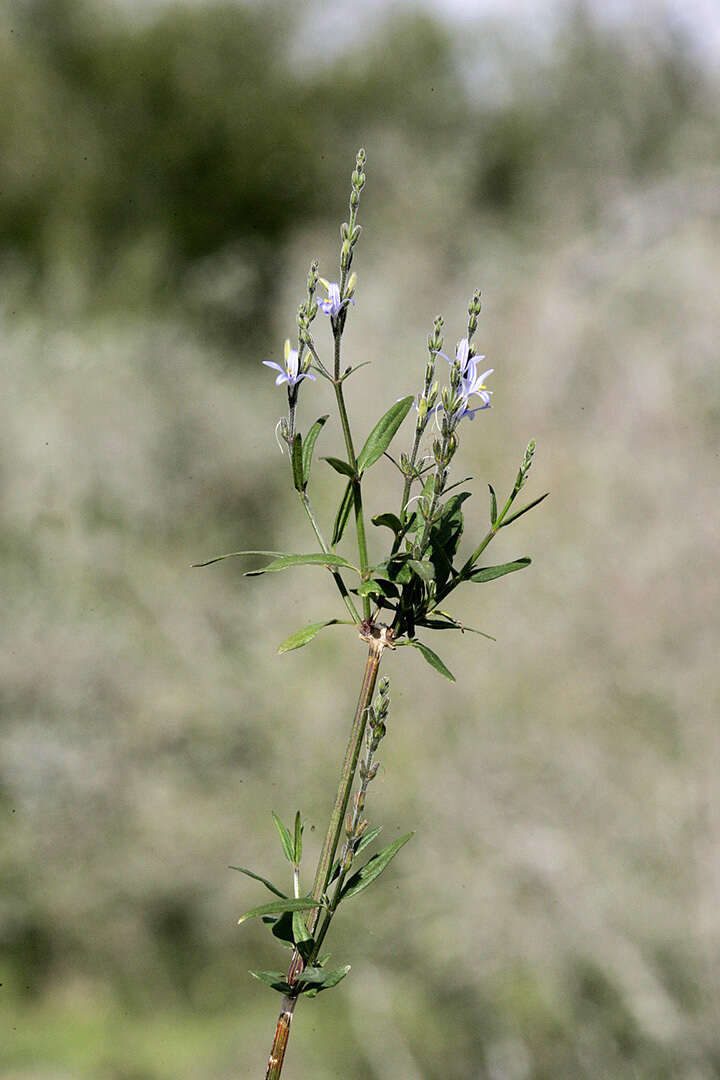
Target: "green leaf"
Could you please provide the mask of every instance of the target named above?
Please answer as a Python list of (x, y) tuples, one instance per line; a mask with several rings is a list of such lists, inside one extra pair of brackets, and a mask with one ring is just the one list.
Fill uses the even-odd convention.
[(295, 911), (292, 914), (292, 924), (293, 940), (296, 945), (312, 940), (312, 936), (308, 930), (301, 912)]
[(349, 481), (342, 498), (338, 509), (334, 525), (332, 539), (332, 545), (335, 546), (341, 539), (344, 533), (353, 503), (353, 482)]
[(425, 659), (433, 668), (450, 681), (456, 681), (454, 676), (435, 652), (424, 644), (414, 638), (408, 639), (407, 644), (419, 650)]
[(351, 465), (345, 461), (335, 457), (327, 456), (320, 459), (325, 461), (337, 472), (350, 478), (355, 478), (356, 474)]
[(372, 517), (372, 523), (377, 526), (384, 526), (392, 530), (396, 536), (403, 531), (403, 525), (399, 518), (394, 513), (382, 513)]
[(286, 980), (286, 974), (282, 972), (254, 971), (250, 971), (251, 976), (268, 985), (278, 992), (285, 994), (289, 992), (291, 988)]
[(496, 641), (495, 637), (477, 629), (469, 626), (451, 618), (444, 619), (430, 617), (418, 620), (417, 625), (434, 630), (458, 630), (462, 632), (468, 632), (480, 635), (492, 641)]
[(316, 440), (321, 430), (328, 418), (329, 413), (317, 419), (313, 424), (306, 435), (303, 445), (302, 463), (303, 469), (303, 483), (306, 487), (309, 480), (312, 462), (312, 457)]
[(349, 620), (340, 620), (335, 618), (319, 622), (309, 624), (288, 637), (278, 646), (278, 653), (281, 654), (304, 646), (314, 639), (319, 632), (324, 628), (328, 626), (344, 623), (349, 624)]
[(407, 584), (411, 579), (412, 573), (407, 564), (411, 556), (408, 552), (398, 552), (386, 561), (370, 568), (369, 572), (373, 578), (394, 583)]
[(296, 813), (294, 827), (294, 861), (296, 865), (300, 864), (302, 857), (302, 839), (304, 827), (299, 809)]
[(523, 569), (532, 563), (529, 557), (522, 558), (505, 564), (482, 568), (472, 571), (465, 579), (477, 583), (482, 583), (490, 581), (515, 571)]
[(505, 527), (536, 506), (544, 500), (549, 495), (548, 491), (518, 511), (513, 514), (508, 518), (504, 519), (501, 527)]
[(373, 842), (382, 830), (383, 826), (376, 826), (366, 831), (363, 835), (355, 850), (355, 857)]
[(285, 912), (279, 916), (265, 916), (262, 921), (264, 922), (274, 918), (274, 922), (271, 929), (272, 934), (280, 941), (287, 945), (294, 946), (295, 945), (293, 933), (293, 912)]
[(311, 896), (298, 898), (290, 898), (274, 901), (249, 910), (240, 917), (237, 924), (241, 924), (251, 918), (267, 915), (283, 913), (287, 911), (306, 911), (326, 906)]
[(294, 437), (291, 453), (291, 458), (294, 486), (298, 492), (304, 491), (305, 484), (303, 472), (303, 460), (302, 437), (300, 433), (296, 433)]
[(287, 900), (287, 894), (283, 892), (273, 885), (270, 881), (263, 877), (246, 868), (235, 866), (230, 866), (229, 868), (242, 873), (260, 882), (265, 885), (267, 889), (279, 897)]
[(277, 572), (293, 566), (304, 565), (318, 565), (330, 568), (346, 568), (353, 569), (359, 575), (360, 571), (345, 559), (334, 554), (318, 552), (309, 554), (280, 554), (277, 558), (262, 569), (246, 572), (245, 576), (257, 576), (270, 572)]
[(349, 878), (342, 890), (341, 899), (344, 900), (364, 890), (385, 870), (387, 866), (404, 844), (413, 836), (412, 832), (396, 840), (374, 856), (358, 871)]
[(462, 511), (462, 503), (471, 496), (469, 492), (461, 492), (448, 499), (442, 508), (438, 520), (432, 527), (430, 537), (430, 557), (435, 569), (435, 577), (439, 590), (444, 586), (452, 572), (452, 562), (456, 553), (464, 528), (464, 519)]
[(492, 527), (496, 524), (498, 512), (497, 509), (497, 501), (495, 492), (492, 485), (488, 484), (491, 498), (491, 503), (490, 518)]
[[(383, 826), (377, 826), (364, 833), (354, 852), (354, 858), (372, 843), (382, 830)], [(341, 862), (339, 859), (334, 862), (331, 873), (328, 879), (328, 887), (336, 880), (339, 875), (341, 866)]]
[(434, 569), (432, 563), (426, 561), (422, 561), (414, 559), (409, 559), (407, 564), (425, 583), (431, 583), (434, 579)]
[(221, 555), (199, 563), (191, 564), (192, 568), (204, 567), (225, 559), (244, 556), (268, 556), (277, 557), (284, 554), (276, 551), (258, 550), (252, 550), (250, 551), (240, 551)]
[(315, 993), (334, 987), (346, 976), (351, 969), (349, 964), (341, 968), (329, 971), (317, 966), (306, 967), (297, 977), (297, 983), (302, 986), (312, 988)]
[(363, 583), (355, 590), (358, 596), (379, 595), (383, 596), (387, 595), (385, 588), (381, 582), (374, 580), (370, 580)]
[(358, 471), (362, 473), (377, 461), (384, 454), (410, 409), (414, 400), (412, 396), (408, 396), (393, 404), (371, 431), (357, 458)]
[(288, 861), (294, 865), (294, 845), (289, 831), (273, 810), (272, 817), (276, 828), (280, 836), (281, 841), (284, 853)]

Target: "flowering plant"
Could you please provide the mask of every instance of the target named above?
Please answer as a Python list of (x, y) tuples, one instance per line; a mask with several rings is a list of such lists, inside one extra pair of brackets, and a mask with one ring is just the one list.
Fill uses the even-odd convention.
[[(306, 296), (297, 314), (297, 349), (285, 342), (284, 367), (270, 360), (262, 363), (278, 371), (276, 385), (286, 384), (288, 411), (275, 428), (278, 441), (287, 448), (293, 485), (311, 525), (319, 550), (308, 553), (233, 552), (199, 564), (204, 566), (230, 557), (274, 555), (263, 567), (246, 572), (252, 577), (301, 565), (316, 565), (330, 573), (349, 618), (334, 617), (305, 626), (280, 643), (280, 653), (306, 646), (328, 625), (355, 625), (369, 652), (330, 820), (310, 891), (301, 889), (303, 823), (299, 810), (290, 829), (273, 813), (283, 851), (292, 868), (292, 893), (288, 893), (251, 869), (233, 867), (264, 885), (276, 898), (247, 911), (239, 921), (260, 917), (277, 939), (293, 951), (287, 971), (256, 971), (251, 974), (284, 995), (265, 1080), (280, 1078), (294, 1010), (300, 997), (312, 997), (339, 984), (350, 967), (331, 968), (321, 948), (340, 905), (374, 883), (413, 834), (404, 835), (359, 864), (359, 856), (376, 840), (381, 828), (370, 828), (364, 816), (368, 788), (377, 771), (376, 752), (386, 732), (390, 703), (388, 678), (382, 678), (373, 699), (384, 650), (413, 646), (440, 675), (454, 681), (453, 674), (424, 638), (432, 631), (457, 630), (491, 636), (460, 623), (445, 607), (447, 599), (460, 585), (485, 583), (530, 565), (527, 556), (499, 565), (480, 565), (481, 556), (496, 534), (545, 499), (544, 494), (518, 509), (513, 507), (531, 468), (536, 445), (529, 442), (512, 489), (501, 508), (491, 485), (489, 530), (464, 558), (458, 556), (464, 528), (463, 504), (471, 496), (463, 481), (449, 484), (450, 466), (459, 448), (459, 430), (464, 420), (491, 406), (491, 391), (484, 385), (493, 368), (478, 374), (479, 357), (472, 346), (481, 306), (478, 291), (470, 298), (466, 336), (461, 339), (452, 360), (443, 353), (443, 318), (435, 318), (420, 394), (397, 399), (376, 423), (357, 452), (344, 397), (344, 383), (362, 364), (341, 369), (342, 336), (358, 280), (350, 270), (361, 229), (357, 222), (360, 195), (365, 183), (365, 151), (359, 150), (352, 178), (349, 221), (341, 226), (340, 280), (334, 283), (319, 277), (317, 261), (310, 266)], [(315, 446), (329, 415), (319, 417), (302, 433), (296, 415), (302, 381), (318, 376), (332, 385), (346, 450), (345, 458), (325, 457), (326, 463), (346, 481), (328, 541), (320, 526), (309, 498)], [(362, 480), (383, 455), (396, 466), (402, 488), (396, 508), (373, 515), (371, 524), (390, 533), (384, 558), (374, 563), (369, 558)], [(318, 311), (329, 317), (333, 358), (325, 363), (312, 331)], [(393, 458), (389, 449), (414, 404), (415, 420), (409, 450)], [(357, 545), (357, 565), (337, 550), (353, 516)], [(449, 362), (449, 381), (440, 389), (435, 370), (438, 355)], [(326, 289), (327, 299), (315, 299), (318, 282)], [(430, 447), (423, 450), (429, 430), (432, 434)]]

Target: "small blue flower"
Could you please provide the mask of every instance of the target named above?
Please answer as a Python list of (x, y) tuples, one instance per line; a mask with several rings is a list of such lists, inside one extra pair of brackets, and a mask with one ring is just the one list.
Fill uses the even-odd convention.
[(355, 303), (351, 296), (354, 289), (355, 275), (352, 275), (348, 285), (348, 296), (343, 300), (340, 295), (340, 288), (338, 283), (328, 281), (320, 276), (319, 280), (328, 292), (328, 299), (318, 301), (319, 308), (334, 321), (349, 303)]
[[(472, 365), (476, 365), (477, 362), (484, 359), (484, 355), (470, 356), (470, 347), (468, 338), (463, 338), (458, 344), (456, 351), (456, 356), (455, 360), (458, 365), (462, 377), (465, 378), (469, 371)], [(450, 364), (452, 364), (452, 360), (443, 353), (440, 353)]]
[(465, 400), (472, 396), (479, 396), (483, 402), (482, 406), (477, 408), (490, 408), (490, 396), (492, 392), (485, 387), (484, 381), (495, 369), (489, 369), (478, 376), (477, 372), (476, 359), (484, 359), (484, 357), (469, 358), (461, 383), (460, 393)]
[(270, 361), (261, 361), (264, 365), (274, 369), (281, 373), (275, 378), (276, 386), (287, 382), (289, 390), (294, 387), (305, 378), (315, 379), (315, 376), (308, 372), (302, 373), (299, 372), (299, 357), (298, 350), (290, 348), (290, 341), (286, 339), (284, 348), (285, 368), (274, 362)]

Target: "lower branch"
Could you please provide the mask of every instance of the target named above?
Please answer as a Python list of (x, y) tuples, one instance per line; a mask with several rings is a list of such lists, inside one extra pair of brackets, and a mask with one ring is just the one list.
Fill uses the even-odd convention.
[[(392, 633), (387, 627), (363, 623), (361, 627), (361, 636), (368, 644), (368, 657), (335, 799), (311, 894), (319, 902), (326, 891), (345, 818), (366, 726), (368, 709), (372, 701), (382, 654), (385, 647), (393, 648)], [(265, 1080), (279, 1080), (290, 1031), (290, 1027), (297, 999), (297, 993), (290, 993), (284, 997), (268, 1064)], [(292, 988), (303, 967), (303, 959), (296, 949), (291, 962), (287, 980)], [(310, 912), (307, 922), (308, 930), (314, 935), (321, 909), (317, 908)]]

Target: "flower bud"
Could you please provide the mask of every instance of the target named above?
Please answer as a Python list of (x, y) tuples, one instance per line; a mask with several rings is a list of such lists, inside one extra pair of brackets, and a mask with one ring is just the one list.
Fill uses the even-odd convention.
[(346, 298), (351, 299), (354, 294), (357, 282), (357, 275), (354, 271), (350, 276), (347, 283), (346, 290)]

